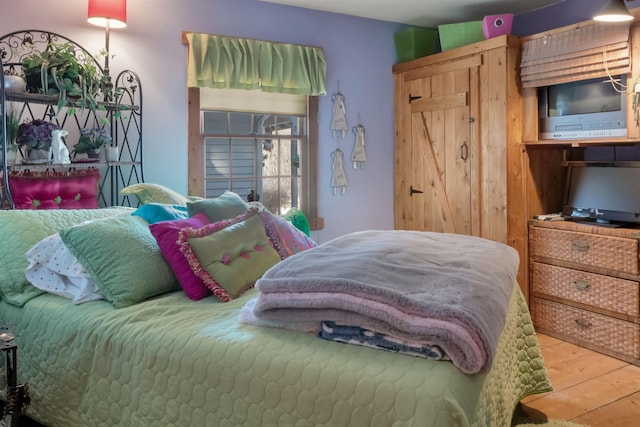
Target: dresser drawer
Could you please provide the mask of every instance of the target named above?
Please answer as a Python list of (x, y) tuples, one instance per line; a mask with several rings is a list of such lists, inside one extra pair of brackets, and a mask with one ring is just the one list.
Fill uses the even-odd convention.
[(638, 243), (636, 239), (570, 231), (539, 227), (531, 227), (531, 255), (565, 261), (597, 268), (603, 268), (635, 275), (639, 273), (638, 248)]
[(534, 325), (542, 331), (554, 332), (574, 339), (582, 343), (588, 343), (600, 347), (605, 351), (616, 352), (636, 359), (640, 357), (640, 325), (613, 318), (535, 297), (532, 306), (532, 313), (534, 320)]
[(533, 262), (532, 275), (532, 292), (539, 294), (543, 294), (600, 308), (635, 317), (639, 317), (640, 295), (638, 282), (570, 269), (537, 262)]

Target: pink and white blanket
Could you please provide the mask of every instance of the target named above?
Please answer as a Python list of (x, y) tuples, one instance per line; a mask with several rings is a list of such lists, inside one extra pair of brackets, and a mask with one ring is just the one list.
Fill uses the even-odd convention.
[(260, 295), (245, 306), (241, 321), (251, 324), (318, 332), (323, 321), (358, 327), (408, 341), (441, 347), (460, 370), (468, 374), (490, 370), (500, 335), (505, 324), (510, 297), (514, 287), (519, 261), (516, 250), (503, 244), (472, 236), (438, 233), (393, 230), (389, 231), (363, 231), (342, 236), (288, 258), (271, 268), (256, 284)]

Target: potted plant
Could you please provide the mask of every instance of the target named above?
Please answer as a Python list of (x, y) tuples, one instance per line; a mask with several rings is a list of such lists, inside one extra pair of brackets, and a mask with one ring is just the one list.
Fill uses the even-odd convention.
[(7, 162), (10, 165), (15, 163), (17, 151), (17, 147), (16, 140), (22, 112), (17, 109), (12, 103), (11, 105), (7, 105), (5, 118), (6, 122), (6, 140)]
[(80, 137), (73, 149), (74, 156), (78, 154), (86, 154), (90, 158), (98, 158), (102, 147), (107, 144), (111, 143), (112, 138), (104, 128), (94, 128), (90, 129), (80, 129)]
[(22, 73), (26, 82), (28, 91), (32, 92), (58, 95), (58, 110), (65, 106), (72, 106), (67, 112), (72, 115), (74, 108), (88, 108), (93, 111), (98, 110), (104, 110), (103, 106), (98, 103), (104, 93), (104, 77), (99, 72), (93, 57), (77, 52), (73, 45), (69, 42), (60, 44), (50, 43), (44, 51), (35, 49), (21, 60)]
[[(30, 162), (48, 162), (51, 158), (51, 151), (52, 131), (60, 129), (56, 124), (40, 119), (36, 119), (28, 122), (21, 123), (18, 127), (15, 141), (22, 154), (23, 158)], [(24, 147), (25, 152), (21, 151)]]

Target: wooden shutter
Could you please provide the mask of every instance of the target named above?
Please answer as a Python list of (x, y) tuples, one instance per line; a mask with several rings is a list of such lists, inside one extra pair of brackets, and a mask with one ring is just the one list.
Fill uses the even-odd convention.
[(544, 34), (524, 41), (521, 68), (521, 78), (523, 87), (538, 87), (593, 78), (626, 74), (630, 71), (629, 22), (624, 23), (596, 23), (588, 26), (576, 27), (555, 33)]

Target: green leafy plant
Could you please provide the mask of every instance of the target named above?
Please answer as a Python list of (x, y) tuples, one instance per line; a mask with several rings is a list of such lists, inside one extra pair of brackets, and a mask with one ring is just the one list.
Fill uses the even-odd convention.
[[(15, 149), (17, 145), (16, 141), (22, 113), (15, 105), (12, 104), (7, 106), (6, 111), (6, 127), (7, 149)], [(24, 105), (22, 109), (24, 111)]]
[(73, 152), (76, 154), (80, 154), (87, 153), (92, 150), (99, 154), (102, 145), (110, 144), (112, 139), (105, 129), (94, 128), (90, 129), (80, 129), (80, 136), (78, 141), (74, 147)]
[[(76, 108), (105, 111), (105, 107), (100, 102), (109, 89), (107, 85), (108, 79), (100, 73), (92, 56), (79, 54), (72, 44), (67, 42), (59, 44), (50, 43), (44, 51), (35, 49), (21, 60), (22, 72), (29, 91), (47, 94), (58, 94), (57, 106), (59, 111), (66, 106), (69, 114), (73, 114)], [(109, 120), (104, 118), (103, 123)]]

